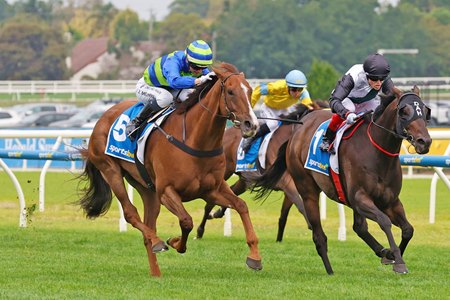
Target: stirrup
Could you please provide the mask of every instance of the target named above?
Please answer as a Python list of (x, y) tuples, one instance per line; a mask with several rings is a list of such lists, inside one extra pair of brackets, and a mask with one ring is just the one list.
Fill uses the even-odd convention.
[(242, 143), (241, 147), (243, 152), (246, 153), (247, 153), (249, 149), (250, 149), (253, 142), (254, 142), (253, 138), (246, 138)]
[(132, 120), (126, 127), (127, 136), (132, 142), (136, 137), (137, 133), (140, 127), (140, 124), (134, 120)]
[(323, 139), (321, 144), (319, 145), (319, 149), (326, 152), (329, 151), (330, 145), (330, 143), (324, 139)]

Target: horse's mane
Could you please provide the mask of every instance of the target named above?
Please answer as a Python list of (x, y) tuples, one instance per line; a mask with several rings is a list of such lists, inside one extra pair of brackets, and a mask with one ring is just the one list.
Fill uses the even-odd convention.
[[(309, 107), (301, 103), (295, 105), (295, 110), (292, 112), (286, 115), (284, 114), (280, 115), (280, 118), (292, 120), (297, 120), (297, 121), (301, 120), (304, 116), (311, 112), (312, 110), (308, 108)], [(288, 121), (282, 121), (282, 124), (292, 124)]]
[(217, 74), (224, 76), (224, 74), (228, 72), (231, 73), (239, 73), (238, 69), (233, 65), (225, 62), (215, 63), (212, 68), (217, 75), (212, 77), (212, 80), (208, 80), (202, 84), (195, 87), (193, 92), (190, 94), (186, 100), (182, 102), (177, 104), (177, 110), (176, 110), (178, 114), (182, 114), (186, 112), (193, 106), (197, 103), (199, 99), (203, 98), (210, 90), (216, 82), (218, 78)]

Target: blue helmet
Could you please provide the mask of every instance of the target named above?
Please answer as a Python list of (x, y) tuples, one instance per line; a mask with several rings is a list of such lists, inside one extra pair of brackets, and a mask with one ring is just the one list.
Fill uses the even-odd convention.
[(201, 40), (196, 40), (189, 44), (185, 52), (186, 52), (187, 60), (191, 63), (201, 66), (207, 66), (212, 64), (212, 60), (213, 56), (212, 51), (210, 47), (205, 41)]
[(290, 87), (305, 88), (307, 85), (307, 79), (303, 72), (302, 72), (298, 70), (292, 70), (286, 75), (285, 79), (288, 87)]

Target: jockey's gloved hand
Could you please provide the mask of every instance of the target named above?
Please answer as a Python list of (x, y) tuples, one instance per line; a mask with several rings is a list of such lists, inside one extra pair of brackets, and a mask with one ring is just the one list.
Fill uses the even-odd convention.
[(195, 84), (198, 85), (200, 85), (209, 80), (212, 80), (212, 77), (216, 75), (213, 71), (207, 74), (200, 77), (195, 80)]
[(346, 122), (347, 124), (351, 124), (355, 123), (356, 119), (357, 119), (357, 115), (354, 113), (349, 113), (346, 118)]

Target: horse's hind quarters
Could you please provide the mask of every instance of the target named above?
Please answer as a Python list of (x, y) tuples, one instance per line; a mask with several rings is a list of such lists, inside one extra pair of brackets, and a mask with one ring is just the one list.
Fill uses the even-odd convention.
[(261, 260), (257, 260), (250, 258), (252, 257), (247, 257), (246, 263), (249, 268), (253, 270), (258, 271), (262, 270), (262, 265)]

